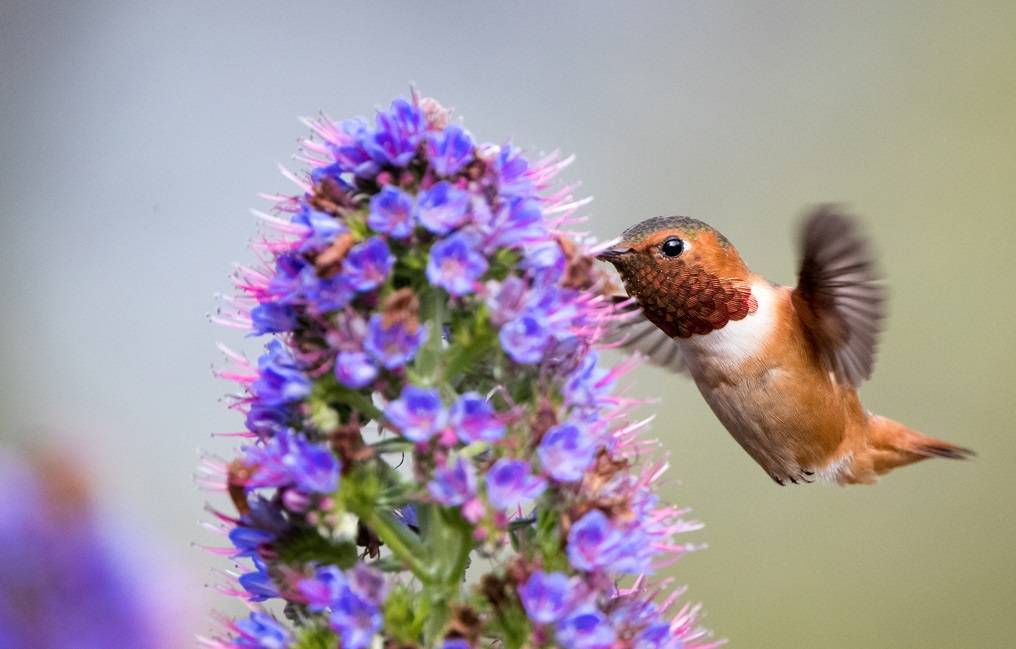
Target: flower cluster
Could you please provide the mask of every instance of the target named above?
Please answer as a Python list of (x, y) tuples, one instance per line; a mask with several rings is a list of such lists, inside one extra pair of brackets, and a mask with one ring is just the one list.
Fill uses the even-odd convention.
[[(650, 579), (655, 570), (692, 548), (674, 537), (698, 526), (681, 518), (685, 512), (659, 503), (652, 488), (664, 465), (641, 461), (653, 443), (639, 437), (645, 423), (628, 419), (638, 401), (613, 394), (616, 382), (634, 363), (605, 367), (597, 357), (607, 331), (626, 316), (606, 293), (610, 281), (592, 262), (597, 247), (563, 232), (579, 206), (568, 188), (552, 190), (549, 182), (568, 161), (553, 156), (532, 163), (516, 147), (479, 144), (434, 101), (412, 97), (378, 113), (374, 121), (314, 119), (301, 159), (310, 166), (306, 176), (289, 175), (302, 190), (295, 196), (276, 196), (274, 213), (261, 215), (276, 234), (257, 243), (264, 268), (242, 268), (237, 275), (238, 296), (222, 320), (258, 335), (275, 334), (256, 365), (229, 351), (237, 369), (222, 372), (244, 387), (234, 404), (246, 415), (248, 444), (232, 463), (209, 463), (209, 480), (227, 490), (237, 513), (217, 513), (233, 546), (221, 551), (251, 566), (225, 589), (252, 602), (284, 600), (287, 622), (258, 609), (246, 619), (230, 622), (230, 632), (206, 641), (212, 647), (343, 647), (476, 647), (496, 641), (507, 647), (561, 646), (567, 649), (714, 647), (690, 606), (672, 612), (675, 597)], [(487, 573), (465, 580), (467, 565), (482, 556)]]

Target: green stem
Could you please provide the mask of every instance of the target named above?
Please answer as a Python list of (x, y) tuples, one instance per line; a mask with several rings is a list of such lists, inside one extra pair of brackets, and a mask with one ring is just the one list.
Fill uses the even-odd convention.
[(415, 539), (410, 531), (389, 512), (379, 511), (369, 511), (362, 517), (365, 524), (369, 527), (397, 558), (403, 562), (418, 579), (425, 584), (429, 584), (434, 581), (434, 577), (422, 559), (425, 555), (423, 546)]
[(354, 409), (376, 421), (380, 421), (383, 417), (383, 413), (375, 406), (369, 396), (359, 392), (345, 388), (340, 388), (334, 393), (334, 398), (338, 401)]

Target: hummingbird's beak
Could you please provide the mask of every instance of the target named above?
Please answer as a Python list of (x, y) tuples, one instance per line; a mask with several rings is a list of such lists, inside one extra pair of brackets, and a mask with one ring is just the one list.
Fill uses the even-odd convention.
[(596, 255), (596, 258), (603, 261), (614, 262), (625, 255), (631, 252), (632, 248), (621, 245), (608, 248)]

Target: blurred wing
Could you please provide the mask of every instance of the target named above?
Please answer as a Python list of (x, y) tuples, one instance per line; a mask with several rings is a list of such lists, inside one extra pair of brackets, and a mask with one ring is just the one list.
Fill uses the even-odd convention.
[[(640, 352), (653, 364), (675, 373), (686, 373), (687, 369), (677, 341), (669, 336), (648, 320), (637, 305), (633, 305), (631, 317), (615, 324), (612, 331), (607, 334), (606, 339), (610, 342), (620, 342), (625, 349)], [(616, 296), (617, 301), (627, 301), (626, 297)]]
[(872, 255), (854, 220), (838, 212), (831, 206), (821, 206), (808, 216), (801, 230), (802, 257), (798, 285), (792, 295), (794, 306), (818, 352), (841, 383), (857, 386), (872, 375), (879, 331), (884, 314), (885, 292), (878, 279)]

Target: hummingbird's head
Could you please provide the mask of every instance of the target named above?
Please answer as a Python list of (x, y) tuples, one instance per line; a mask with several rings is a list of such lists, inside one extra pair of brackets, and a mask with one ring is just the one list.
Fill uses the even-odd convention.
[(598, 258), (609, 262), (616, 267), (629, 295), (636, 299), (649, 319), (671, 336), (682, 337), (706, 333), (724, 327), (729, 320), (740, 320), (757, 307), (750, 288), (751, 273), (732, 244), (721, 234), (706, 223), (692, 218), (673, 216), (648, 219), (626, 230), (619, 243), (601, 253)]

